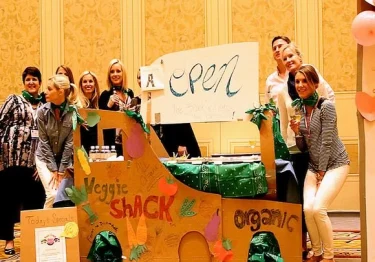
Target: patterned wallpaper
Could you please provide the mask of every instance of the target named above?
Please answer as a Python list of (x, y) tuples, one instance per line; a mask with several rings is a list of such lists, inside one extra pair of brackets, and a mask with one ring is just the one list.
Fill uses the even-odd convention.
[(98, 76), (99, 84), (101, 91), (106, 90), (106, 77), (109, 61), (114, 58), (121, 58), (121, 27), (120, 4), (120, 0), (64, 0), (63, 20), (64, 22), (64, 63), (72, 69), (77, 86), (81, 72), (88, 70), (92, 71)]
[(259, 43), (259, 73), (260, 77), (259, 82), (259, 89), (261, 93), (264, 93), (265, 82), (267, 77), (276, 70), (276, 64), (273, 58), (272, 51), (271, 42), (273, 38), (278, 35), (287, 35), (293, 42), (295, 33), (294, 26), (294, 1), (288, 0), (251, 0), (232, 0), (232, 35), (233, 42), (258, 41)]
[(18, 93), (23, 89), (22, 78), (22, 71), (28, 66), (34, 66), (39, 67), (40, 63), (40, 32), (39, 9), (39, 0), (1, 0), (0, 3), (0, 78), (1, 87), (0, 98), (0, 103), (4, 101), (9, 94)]
[(197, 48), (204, 47), (205, 45), (205, 0), (191, 0), (187, 1), (167, 0), (161, 1), (149, 0), (145, 0), (145, 43), (146, 65), (151, 64), (154, 60), (163, 55), (173, 52)]
[(356, 91), (357, 66), (357, 45), (351, 33), (351, 24), (357, 13), (357, 1), (323, 0), (323, 55), (324, 77), (336, 92), (339, 91)]

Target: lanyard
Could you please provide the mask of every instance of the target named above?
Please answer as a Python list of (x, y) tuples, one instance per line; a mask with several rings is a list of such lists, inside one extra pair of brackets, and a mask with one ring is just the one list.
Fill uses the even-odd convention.
[(307, 130), (309, 139), (310, 137), (311, 132), (310, 130), (312, 117), (315, 110), (315, 107), (311, 112), (309, 119), (309, 122), (307, 122), (306, 113), (305, 114), (305, 120), (304, 118), (305, 122), (305, 126)]

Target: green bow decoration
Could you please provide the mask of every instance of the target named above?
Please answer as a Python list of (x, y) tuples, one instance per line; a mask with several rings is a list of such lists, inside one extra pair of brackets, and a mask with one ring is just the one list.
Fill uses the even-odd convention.
[(77, 122), (80, 125), (87, 123), (85, 121), (78, 112), (78, 110), (76, 106), (74, 105), (69, 105), (68, 110), (68, 112), (73, 112), (72, 119), (73, 130), (75, 130), (77, 126)]
[(260, 129), (262, 119), (263, 120), (267, 120), (267, 118), (265, 114), (264, 115), (264, 111), (272, 110), (273, 112), (277, 113), (277, 109), (274, 103), (271, 100), (271, 102), (264, 105), (259, 106), (261, 107), (256, 107), (245, 112), (245, 113), (254, 115), (250, 121), (254, 123), (258, 126), (258, 129)]
[(83, 184), (80, 191), (79, 189), (78, 189), (74, 186), (71, 187), (73, 188), (65, 188), (65, 191), (70, 200), (76, 205), (82, 205), (83, 210), (88, 214), (91, 225), (92, 224), (98, 219), (97, 215), (93, 212), (90, 205), (88, 201), (88, 197), (87, 193), (86, 188)]
[(150, 133), (150, 131), (147, 127), (143, 120), (142, 116), (140, 114), (130, 110), (125, 110), (126, 115), (136, 120), (136, 122), (140, 124), (143, 130), (148, 134)]

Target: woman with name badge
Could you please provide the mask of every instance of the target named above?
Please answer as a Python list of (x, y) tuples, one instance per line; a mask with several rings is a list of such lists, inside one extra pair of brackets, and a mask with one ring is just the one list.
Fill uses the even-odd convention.
[[(70, 201), (66, 195), (63, 186), (72, 185), (72, 179), (69, 174), (69, 170), (73, 165), (73, 114), (76, 114), (78, 121), (80, 117), (75, 106), (77, 94), (77, 89), (75, 85), (70, 83), (68, 77), (62, 74), (52, 76), (48, 81), (48, 85), (46, 93), (46, 99), (47, 103), (38, 110), (37, 118), (39, 130), (39, 141), (35, 158), (37, 170), (46, 192), (47, 197), (44, 208), (50, 208), (56, 206), (53, 204), (62, 201)], [(55, 199), (58, 191), (64, 195), (64, 199)], [(59, 187), (61, 182), (63, 187)]]
[(325, 261), (323, 262), (334, 261), (334, 255), (333, 234), (331, 222), (327, 214), (327, 209), (338, 194), (343, 186), (349, 171), (349, 160), (347, 152), (344, 145), (338, 135), (336, 110), (333, 102), (319, 95), (317, 91), (320, 81), (319, 75), (312, 65), (305, 65), (295, 72), (295, 86), (299, 97), (293, 101), (292, 105), (297, 107), (302, 112), (300, 120), (294, 118), (290, 122), (290, 126), (295, 134), (295, 138), (296, 144), (301, 152), (309, 151), (308, 169), (304, 183), (303, 198), (304, 196), (304, 208), (305, 219), (312, 247), (312, 250), (308, 253), (306, 261), (316, 262)]
[(21, 95), (10, 95), (3, 104), (0, 109), (0, 186), (1, 184), (0, 197), (2, 200), (1, 208), (2, 212), (0, 216), (0, 239), (6, 240), (4, 253), (7, 255), (14, 255), (14, 224), (20, 221), (20, 210), (39, 209), (43, 208), (45, 200), (45, 193), (41, 181), (34, 178), (35, 170), (34, 152), (38, 141), (38, 130), (36, 118), (37, 110), (42, 104), (43, 97), (38, 93), (42, 82), (41, 77), (41, 73), (37, 67), (27, 67), (22, 74), (22, 80), (24, 85), (24, 89)]

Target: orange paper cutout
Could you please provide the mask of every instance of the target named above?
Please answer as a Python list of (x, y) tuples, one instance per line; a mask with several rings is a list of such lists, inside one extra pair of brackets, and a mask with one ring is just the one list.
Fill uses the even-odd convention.
[(357, 91), (355, 101), (356, 99), (356, 104), (357, 108), (360, 113), (366, 120), (370, 121), (374, 121), (375, 119), (375, 98), (364, 92), (358, 92)]
[(158, 183), (159, 190), (164, 194), (168, 196), (173, 196), (177, 193), (178, 187), (177, 182), (176, 184), (172, 178), (169, 178), (161, 177)]

